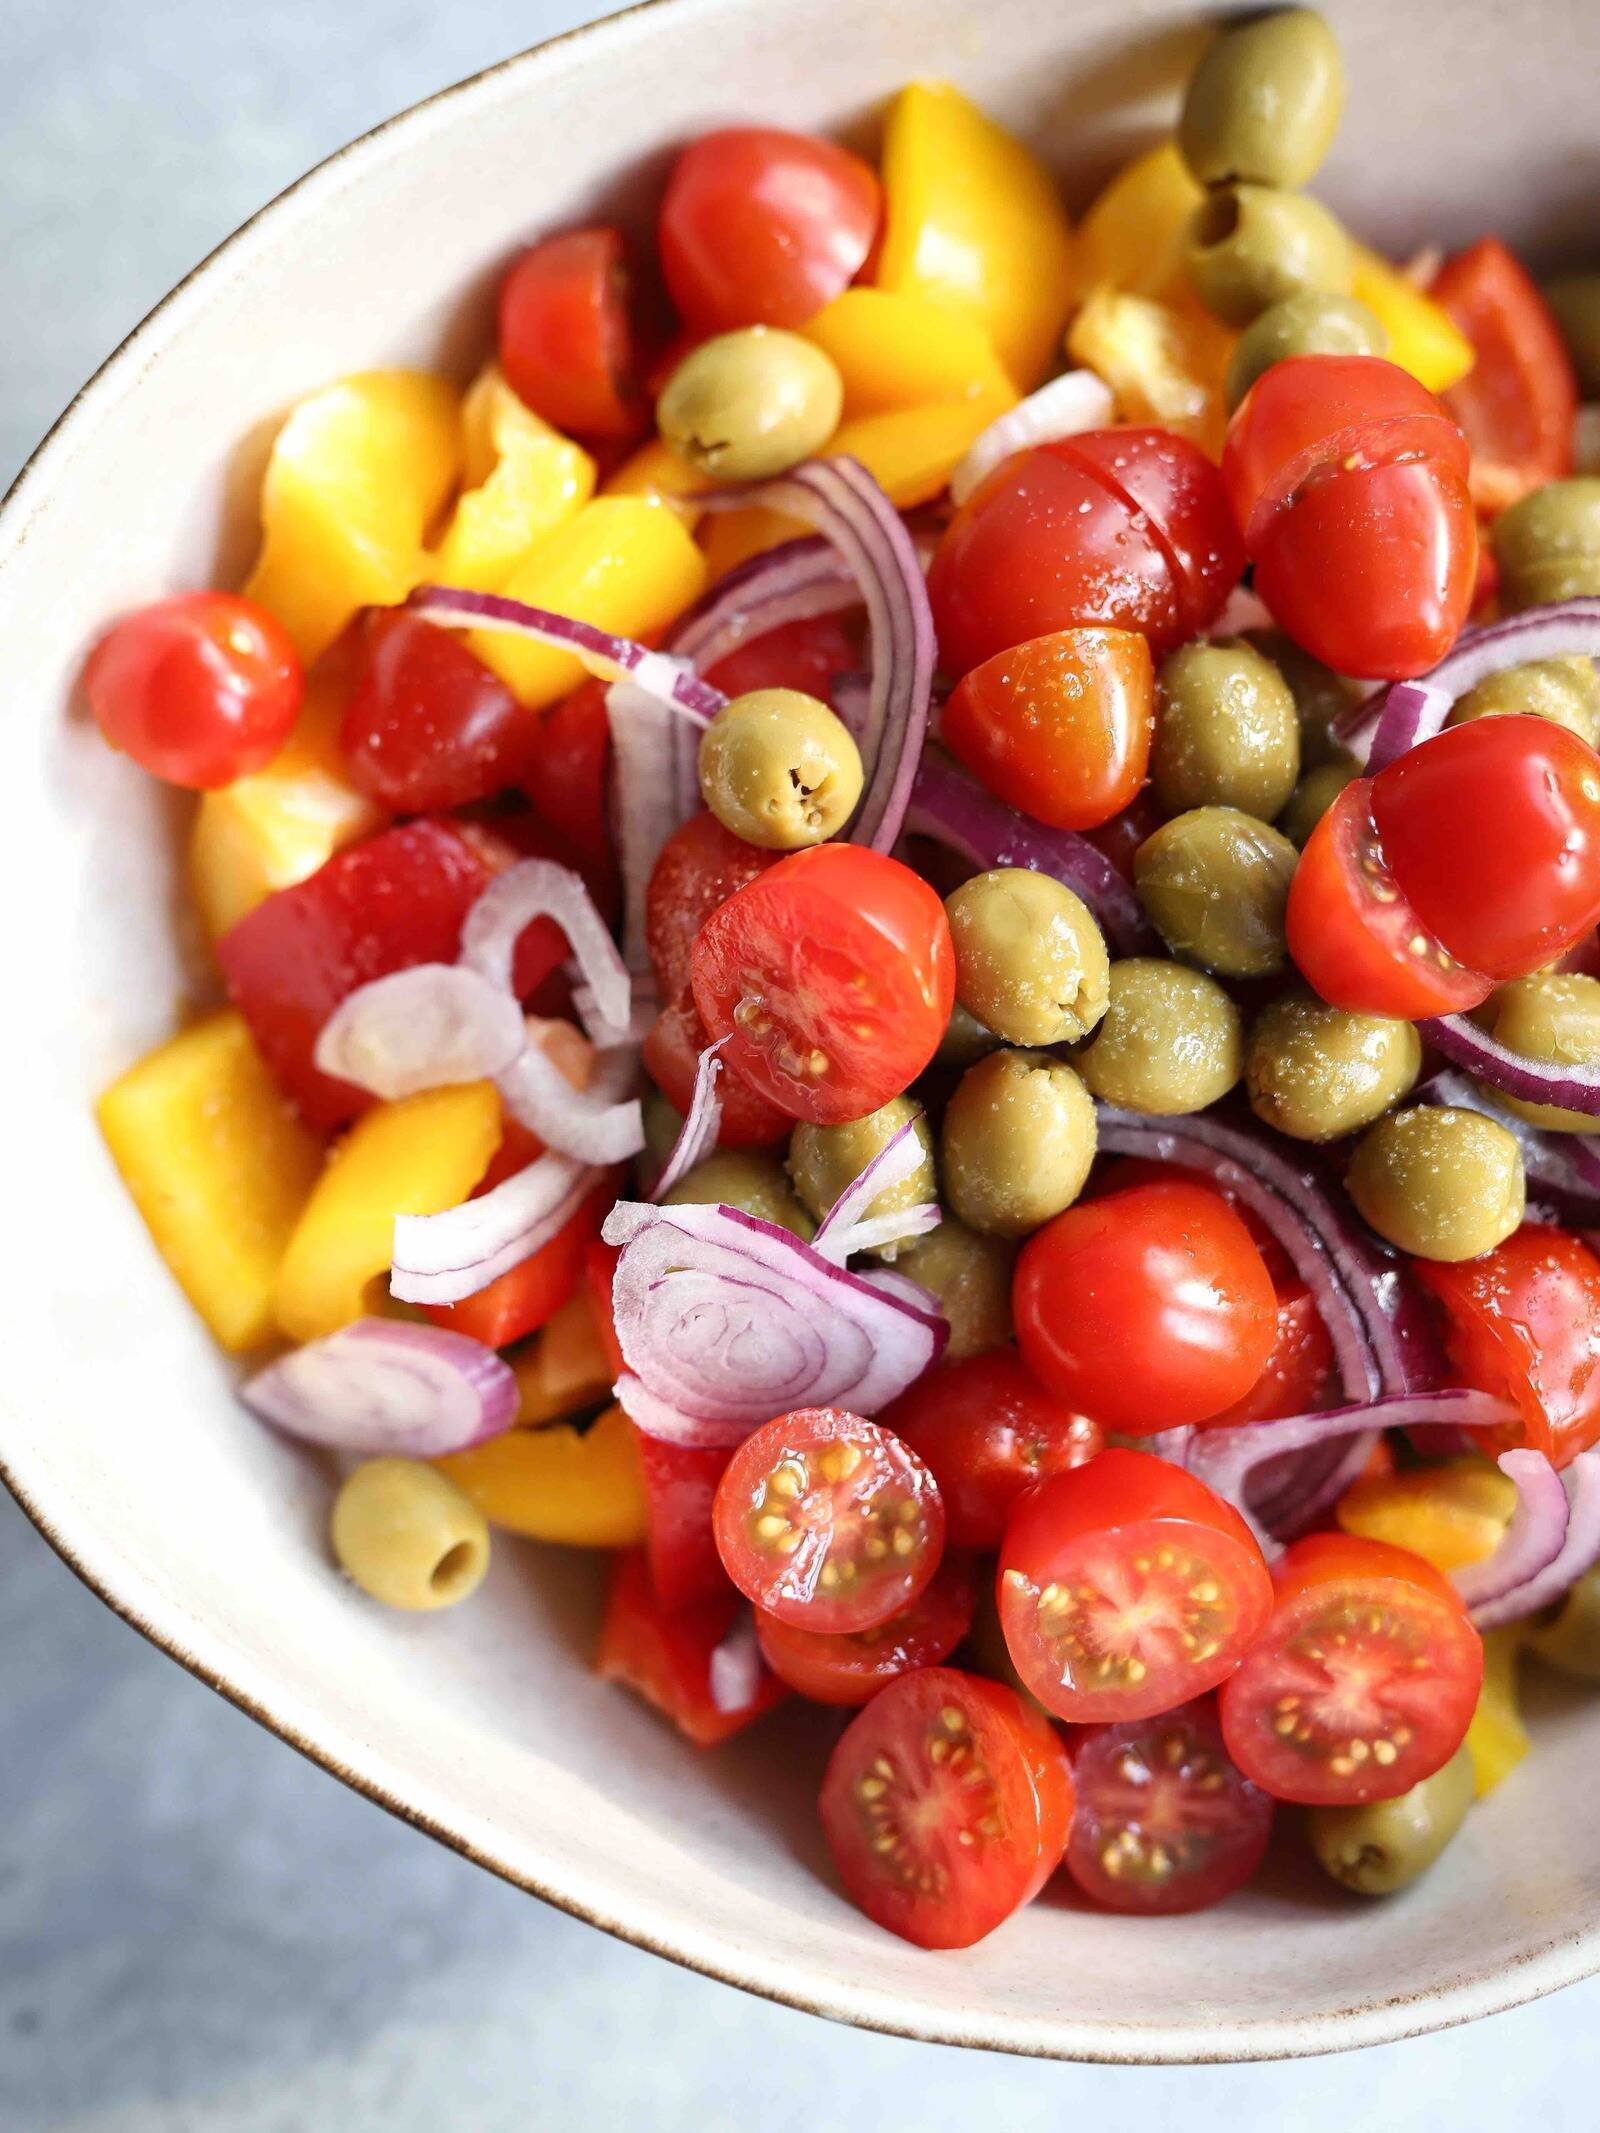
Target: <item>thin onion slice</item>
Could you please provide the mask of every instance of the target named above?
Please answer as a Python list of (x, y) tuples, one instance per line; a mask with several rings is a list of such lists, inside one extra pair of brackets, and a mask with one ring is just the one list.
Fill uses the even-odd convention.
[(878, 1250), (926, 1235), (939, 1226), (943, 1218), (938, 1202), (922, 1202), (835, 1229), (818, 1249), (833, 1263), (842, 1265), (854, 1254)]
[(441, 1327), (368, 1317), (290, 1352), (251, 1377), (240, 1390), (244, 1404), (273, 1427), (303, 1440), (358, 1454), (431, 1458), (464, 1448), (505, 1431), (517, 1417), (518, 1395), (514, 1372), (493, 1350), (467, 1336)]
[(1588, 1116), (1600, 1116), (1600, 1063), (1584, 1065), (1538, 1060), (1513, 1051), (1482, 1031), (1464, 1014), (1421, 1021), (1417, 1027), (1423, 1040), (1502, 1094), (1521, 1100), (1556, 1106)]
[(1115, 401), (1110, 389), (1092, 370), (1076, 369), (1052, 379), (996, 419), (980, 433), (952, 474), (949, 485), (952, 500), (959, 507), (997, 466), (1021, 451), (1083, 432), (1108, 427), (1115, 418)]
[(604, 1019), (625, 1024), (631, 1011), (632, 994), (630, 974), (584, 882), (576, 872), (549, 859), (529, 858), (515, 863), (497, 876), (469, 910), (462, 928), (459, 961), (510, 994), (516, 945), (526, 927), (541, 916), (551, 917), (560, 928)]
[(788, 623), (844, 612), (860, 606), (863, 599), (856, 575), (845, 555), (820, 536), (810, 536), (783, 543), (748, 560), (719, 581), (675, 631), (670, 650), (703, 673), (741, 647)]
[(1387, 692), (1383, 716), (1371, 739), (1365, 769), (1372, 776), (1405, 753), (1422, 738), (1440, 732), (1454, 702), (1448, 690), (1428, 681), (1406, 681), (1393, 684)]
[(1543, 1130), (1504, 1106), (1469, 1077), (1451, 1067), (1440, 1070), (1413, 1092), (1413, 1101), (1477, 1112), (1500, 1125), (1517, 1139), (1531, 1196), (1550, 1202), (1562, 1221), (1573, 1227), (1600, 1226), (1600, 1151), (1590, 1146), (1583, 1135)]
[(712, 1704), (719, 1713), (730, 1716), (750, 1710), (758, 1699), (765, 1669), (756, 1634), (753, 1607), (741, 1606), (727, 1632), (710, 1653), (708, 1676)]
[(397, 1299), (418, 1304), (449, 1304), (476, 1293), (549, 1242), (576, 1212), (604, 1173), (551, 1150), (489, 1192), (435, 1215), (395, 1217), (390, 1291)]
[[(548, 1044), (536, 1040), (537, 1018), (529, 1018), (530, 1040), (513, 1065), (497, 1077), (497, 1086), (509, 1113), (547, 1148), (587, 1165), (607, 1166), (629, 1160), (645, 1146), (641, 1103), (634, 1092), (640, 1075), (637, 1050), (630, 1046), (595, 1054), (585, 1085), (575, 1086)], [(576, 1036), (573, 1025), (555, 1025), (566, 1029)]]
[(874, 1249), (905, 1237), (923, 1234), (939, 1224), (938, 1206), (927, 1203), (887, 1213), (868, 1220), (867, 1211), (880, 1196), (911, 1178), (924, 1159), (915, 1121), (908, 1120), (846, 1188), (823, 1216), (812, 1240), (812, 1250), (842, 1266), (853, 1251)]
[(523, 1018), (511, 993), (474, 970), (457, 965), (426, 963), (399, 970), (355, 988), (334, 1010), (318, 1035), (313, 1059), (319, 1071), (366, 1090), (384, 1100), (396, 1100), (433, 1088), (493, 1078), (512, 1063), (524, 1044)]
[(1562, 1546), (1552, 1560), (1513, 1589), (1473, 1608), (1473, 1619), (1480, 1628), (1491, 1628), (1513, 1620), (1523, 1620), (1560, 1600), (1574, 1583), (1600, 1563), (1600, 1447), (1590, 1447), (1567, 1466), (1559, 1477), (1568, 1505), (1568, 1518)]
[(645, 941), (646, 900), (649, 878), (663, 844), (699, 807), (697, 768), (698, 733), (655, 698), (627, 679), (613, 683), (606, 694), (610, 747), (610, 808), (612, 837), (621, 876), (625, 920), (623, 950), (628, 969), (641, 976), (650, 970)]
[(1564, 1547), (1570, 1521), (1570, 1506), (1559, 1476), (1545, 1453), (1528, 1448), (1515, 1448), (1502, 1453), (1497, 1464), (1518, 1488), (1517, 1504), (1497, 1547), (1487, 1558), (1452, 1571), (1452, 1582), (1480, 1628), (1512, 1617), (1499, 1611), (1516, 1605), (1517, 1596), (1555, 1561)]
[(724, 1065), (719, 1055), (731, 1038), (724, 1038), (700, 1051), (690, 1105), (664, 1167), (649, 1198), (656, 1203), (715, 1147), (721, 1123), (721, 1104), (716, 1092), (716, 1083)]
[(626, 1023), (613, 1024), (602, 1016), (593, 989), (581, 982), (572, 988), (572, 1006), (587, 1038), (598, 1051), (642, 1044), (659, 1013), (659, 1002), (652, 979), (635, 977), (632, 986), (630, 1011)]

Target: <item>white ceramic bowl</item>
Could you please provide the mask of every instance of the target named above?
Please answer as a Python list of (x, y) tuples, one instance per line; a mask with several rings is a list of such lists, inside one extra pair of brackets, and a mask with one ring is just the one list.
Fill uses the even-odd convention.
[[(106, 616), (175, 587), (235, 576), (249, 558), (254, 485), (274, 420), (305, 389), (380, 360), (471, 368), (485, 347), (486, 292), (526, 233), (606, 206), (639, 209), (674, 143), (709, 125), (743, 119), (867, 129), (885, 94), (914, 73), (951, 74), (1057, 158), (1077, 196), (1169, 109), (1198, 34), (1192, 18), (1132, 0), (661, 0), (496, 68), (392, 121), (315, 171), (255, 218), (174, 292), (86, 388), (28, 467), (0, 514), (0, 631), (6, 698), (0, 741), (7, 994), (0, 1072), (7, 1169), (0, 1471), (55, 1546), (111, 1606), (201, 1677), (349, 1783), (496, 1871), (628, 1939), (763, 1994), (872, 2027), (1029, 2053), (1138, 2061), (1264, 2057), (1367, 2044), (1506, 2007), (1600, 1969), (1600, 1824), (1592, 1810), (1600, 1721), (1574, 1704), (1541, 1715), (1536, 1757), (1480, 1811), (1427, 1886), (1390, 1907), (1356, 1907), (1295, 1866), (1211, 1915), (1145, 1924), (1088, 1913), (1051, 1894), (975, 1951), (930, 1957), (877, 1932), (835, 1892), (813, 1817), (820, 1752), (794, 1713), (706, 1759), (585, 1669), (595, 1612), (595, 1569), (575, 1557), (502, 1545), (486, 1591), (456, 1614), (413, 1622), (370, 1606), (332, 1572), (323, 1546), (326, 1477), (233, 1405), (228, 1372), (164, 1273), (97, 1140), (88, 1105), (105, 1080), (170, 1028), (189, 987), (173, 833), (185, 810), (100, 745), (72, 691), (83, 648)], [(1334, 0), (1352, 75), (1350, 110), (1325, 188), (1360, 227), (1398, 249), (1495, 228), (1561, 242), (1592, 222), (1599, 13), (1590, 0), (1531, 0), (1503, 14), (1438, 0)]]

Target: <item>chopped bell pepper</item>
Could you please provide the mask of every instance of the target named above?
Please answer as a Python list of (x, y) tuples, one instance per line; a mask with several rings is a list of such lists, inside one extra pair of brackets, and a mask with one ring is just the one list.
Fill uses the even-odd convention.
[(585, 1285), (557, 1310), (535, 1337), (509, 1358), (518, 1385), (518, 1425), (529, 1429), (558, 1420), (591, 1406), (607, 1394), (617, 1373), (612, 1366), (601, 1336), (593, 1303)]
[(308, 667), (330, 646), (361, 607), (398, 604), (429, 571), (426, 535), (456, 482), (460, 456), (460, 404), (455, 388), (438, 377), (412, 370), (364, 372), (335, 382), (297, 404), (277, 434), (262, 489), (263, 548), (245, 592), (282, 620)]
[(1169, 302), (1187, 300), (1189, 288), (1183, 255), (1188, 226), (1206, 194), (1189, 170), (1173, 140), (1169, 139), (1125, 165), (1104, 187), (1079, 224), (1076, 253), (1079, 285), (1086, 293), (1101, 283), (1143, 297)]
[(434, 555), (432, 570), (442, 583), (483, 591), (500, 591), (535, 544), (575, 515), (594, 493), (597, 467), (588, 453), (530, 410), (511, 389), (495, 366), (489, 366), (469, 391), (462, 406), (463, 476), (465, 486)]
[(1016, 404), (1016, 393), (1008, 388), (962, 401), (888, 410), (846, 421), (836, 433), (828, 450), (855, 458), (871, 473), (899, 510), (909, 510), (939, 496), (966, 452), (989, 424)]
[(1066, 349), (1075, 362), (1095, 372), (1112, 389), (1120, 420), (1160, 425), (1190, 438), (1214, 457), (1219, 458), (1228, 422), (1223, 386), (1235, 336), (1208, 315), (1191, 308), (1183, 309), (1103, 284), (1093, 289), (1068, 330)]
[(751, 506), (715, 513), (702, 521), (701, 540), (709, 580), (716, 582), (751, 558), (785, 542), (806, 536), (814, 530), (806, 523), (760, 506)]
[(680, 1608), (665, 1607), (654, 1591), (643, 1552), (631, 1550), (619, 1556), (613, 1571), (595, 1666), (602, 1679), (623, 1683), (673, 1722), (684, 1736), (699, 1746), (713, 1746), (736, 1734), (789, 1692), (763, 1665), (758, 1674), (755, 1695), (747, 1709), (731, 1712), (719, 1709), (711, 1681), (711, 1656), (735, 1622), (741, 1603), (730, 1586), (726, 1594)]
[(281, 1331), (297, 1343), (315, 1340), (385, 1306), (395, 1216), (440, 1213), (465, 1201), (481, 1178), (501, 1140), (501, 1103), (492, 1082), (479, 1082), (431, 1089), (401, 1100), (373, 1105), (333, 1150), (293, 1230), (277, 1274), (273, 1306)]
[(162, 1257), (218, 1341), (229, 1351), (249, 1350), (273, 1336), (273, 1286), (287, 1245), (322, 1164), (322, 1143), (296, 1119), (260, 1055), (241, 1015), (230, 1009), (216, 1012), (147, 1055), (107, 1089), (97, 1104), (97, 1119), (112, 1156)]
[(982, 323), (1015, 388), (1026, 393), (1041, 381), (1055, 353), (1072, 303), (1072, 238), (1054, 177), (1037, 157), (947, 83), (922, 80), (905, 87), (888, 111), (883, 149), (884, 233), (875, 279), (878, 288), (965, 308)]
[(1480, 1798), (1491, 1792), (1528, 1753), (1531, 1742), (1520, 1713), (1518, 1682), (1520, 1625), (1511, 1624), (1483, 1633), (1484, 1671), (1482, 1688), (1465, 1740), (1473, 1765), (1476, 1796)]
[(1406, 1548), (1447, 1572), (1483, 1559), (1496, 1548), (1517, 1502), (1517, 1489), (1511, 1479), (1487, 1461), (1471, 1455), (1439, 1463), (1357, 1480), (1339, 1501), (1336, 1514), (1339, 1526), (1348, 1533)]
[(563, 1422), (535, 1428), (517, 1427), (468, 1449), (434, 1461), (437, 1468), (460, 1487), (492, 1525), (528, 1538), (569, 1545), (612, 1548), (634, 1547), (644, 1536), (645, 1510), (635, 1431), (620, 1407), (612, 1405), (584, 1430)]
[(1372, 311), (1389, 334), (1388, 359), (1407, 371), (1432, 392), (1441, 393), (1464, 378), (1476, 361), (1472, 344), (1439, 305), (1404, 274), (1366, 247), (1351, 239), (1353, 271), (1351, 294)]
[(726, 1594), (729, 1582), (714, 1539), (713, 1508), (716, 1490), (732, 1454), (727, 1448), (683, 1446), (640, 1433), (638, 1443), (646, 1509), (646, 1552), (653, 1591), (665, 1607), (676, 1608)]
[(680, 457), (659, 437), (642, 445), (609, 474), (602, 486), (602, 495), (638, 496), (660, 500), (675, 510), (688, 526), (694, 526), (702, 515), (696, 500), (717, 486), (716, 480)]
[(1014, 390), (985, 330), (971, 311), (913, 294), (857, 285), (846, 290), (799, 330), (837, 366), (844, 387), (844, 420), (933, 403), (999, 396), (1014, 400)]

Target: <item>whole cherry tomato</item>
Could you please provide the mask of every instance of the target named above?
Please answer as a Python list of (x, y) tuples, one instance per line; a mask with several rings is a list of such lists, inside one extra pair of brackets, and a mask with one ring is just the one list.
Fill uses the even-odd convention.
[(833, 682), (841, 675), (861, 669), (863, 662), (860, 633), (837, 614), (794, 619), (743, 643), (706, 670), (704, 679), (731, 697), (772, 687), (796, 690), (828, 703)]
[(1476, 359), (1467, 375), (1443, 395), (1444, 404), (1465, 433), (1472, 455), (1470, 486), (1475, 503), (1486, 515), (1500, 511), (1532, 490), (1571, 472), (1578, 393), (1572, 365), (1554, 316), (1526, 271), (1498, 237), (1488, 236), (1446, 260), (1429, 292), (1473, 344)]
[(189, 789), (216, 789), (266, 766), (286, 741), (304, 697), (304, 673), (288, 633), (269, 611), (236, 595), (207, 592), (175, 596), (129, 614), (99, 639), (86, 665), (85, 685), (91, 709), (107, 741), (153, 775)]
[(372, 613), (363, 632), (360, 666), (341, 726), (340, 747), (354, 785), (396, 813), (423, 813), (466, 805), (522, 780), (538, 742), (538, 722), (459, 637), (402, 610)]
[(642, 430), (646, 413), (638, 381), (638, 355), (631, 315), (625, 240), (617, 228), (602, 227), (564, 232), (537, 242), (519, 255), (502, 284), (499, 302), (499, 364), (508, 382), (527, 406), (558, 429), (596, 439), (628, 439)]
[(605, 682), (591, 678), (568, 696), (539, 715), (523, 781), (526, 792), (541, 816), (572, 843), (589, 868), (606, 875), (616, 872), (610, 832), (607, 772), (610, 742)]

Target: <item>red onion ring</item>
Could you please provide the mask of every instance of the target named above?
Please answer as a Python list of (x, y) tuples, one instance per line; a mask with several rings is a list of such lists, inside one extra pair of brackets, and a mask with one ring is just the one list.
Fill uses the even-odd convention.
[(724, 1038), (704, 1048), (698, 1056), (695, 1081), (690, 1104), (665, 1166), (649, 1197), (656, 1204), (690, 1170), (715, 1148), (721, 1122), (721, 1103), (716, 1094), (716, 1081), (724, 1066), (719, 1055), (730, 1039)]
[(792, 540), (756, 555), (722, 578), (678, 626), (671, 641), (671, 651), (703, 673), (741, 646), (791, 622), (844, 612), (861, 605), (862, 591), (850, 563), (840, 551), (820, 536)]
[(1516, 1447), (1501, 1454), (1497, 1464), (1517, 1486), (1518, 1496), (1514, 1512), (1496, 1548), (1487, 1558), (1452, 1571), (1452, 1581), (1480, 1629), (1513, 1617), (1500, 1610), (1517, 1605), (1518, 1596), (1557, 1560), (1565, 1545), (1570, 1519), (1570, 1503), (1559, 1476), (1544, 1452)]
[(1577, 1065), (1535, 1060), (1513, 1051), (1485, 1033), (1463, 1014), (1421, 1021), (1417, 1027), (1424, 1041), (1501, 1093), (1522, 1100), (1557, 1106), (1589, 1116), (1600, 1116), (1600, 1064)]
[(1568, 1518), (1562, 1546), (1553, 1559), (1518, 1586), (1473, 1609), (1473, 1619), (1481, 1629), (1495, 1627), (1512, 1620), (1521, 1620), (1560, 1600), (1573, 1584), (1600, 1563), (1600, 1448), (1591, 1448), (1580, 1454), (1559, 1476), (1568, 1504)]
[(514, 1372), (492, 1349), (460, 1333), (436, 1326), (366, 1317), (292, 1351), (252, 1376), (241, 1388), (242, 1402), (270, 1425), (300, 1439), (357, 1454), (430, 1458), (456, 1451), (503, 1432), (514, 1422), (519, 1401)]
[(931, 1231), (943, 1219), (937, 1203), (923, 1203), (869, 1218), (865, 1211), (882, 1195), (912, 1176), (923, 1160), (922, 1147), (916, 1133), (916, 1121), (907, 1121), (851, 1182), (819, 1222), (811, 1249), (840, 1266), (855, 1252), (874, 1249)]
[(395, 1217), (390, 1291), (397, 1299), (420, 1304), (449, 1304), (476, 1293), (550, 1241), (577, 1211), (603, 1174), (598, 1170), (552, 1150), (492, 1190), (435, 1215)]
[(510, 992), (471, 968), (429, 962), (402, 969), (357, 987), (340, 1002), (318, 1033), (313, 1060), (320, 1072), (362, 1088), (384, 1100), (397, 1100), (433, 1088), (494, 1078), (516, 1059), (525, 1041), (522, 1014)]
[(632, 997), (630, 974), (585, 884), (576, 872), (548, 859), (528, 858), (500, 872), (471, 907), (462, 926), (458, 961), (510, 994), (515, 948), (525, 928), (541, 915), (551, 917), (560, 928), (603, 1017), (618, 1024), (626, 1023), (631, 1011)]
[(645, 930), (648, 881), (663, 844), (700, 806), (697, 767), (698, 733), (657, 699), (626, 679), (613, 683), (605, 697), (610, 738), (610, 808), (612, 837), (621, 876), (625, 917), (623, 951), (628, 968), (639, 975), (649, 975)]
[(645, 1146), (641, 1104), (634, 1092), (640, 1075), (637, 1049), (630, 1047), (597, 1053), (587, 1084), (577, 1088), (543, 1045), (530, 1040), (514, 1063), (496, 1079), (505, 1107), (519, 1123), (551, 1150), (585, 1164), (603, 1167), (627, 1161)]

